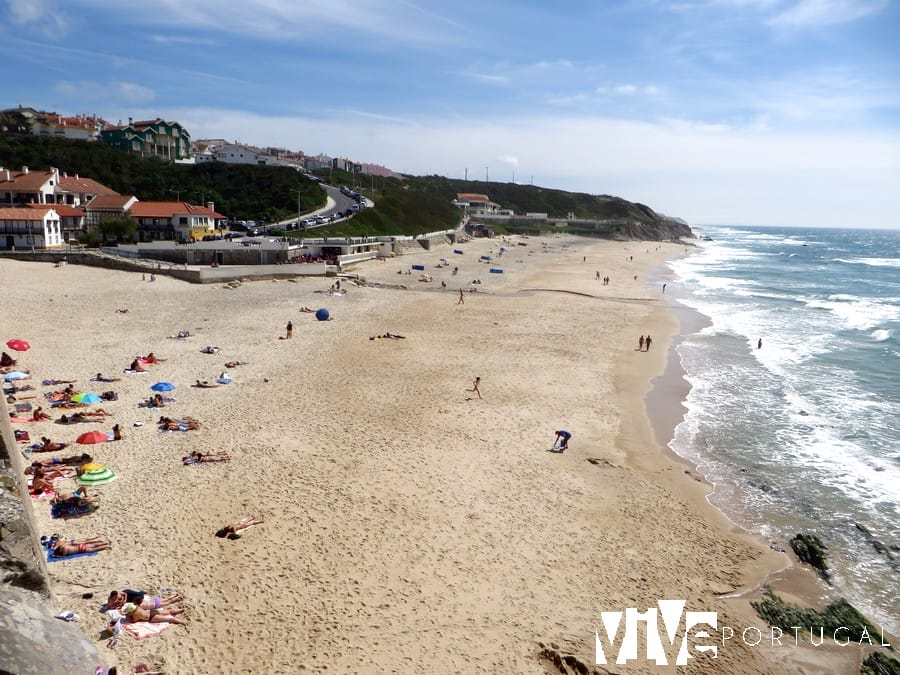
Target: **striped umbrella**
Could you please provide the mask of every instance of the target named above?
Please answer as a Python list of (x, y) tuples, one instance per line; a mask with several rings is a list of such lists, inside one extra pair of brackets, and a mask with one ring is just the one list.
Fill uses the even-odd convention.
[(109, 483), (119, 477), (111, 470), (98, 464), (87, 464), (82, 467), (83, 471), (76, 479), (77, 483), (83, 485), (101, 485)]

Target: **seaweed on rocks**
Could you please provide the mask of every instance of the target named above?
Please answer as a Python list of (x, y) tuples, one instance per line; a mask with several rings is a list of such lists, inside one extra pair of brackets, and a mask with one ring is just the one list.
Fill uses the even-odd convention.
[(831, 576), (825, 556), (825, 552), (828, 548), (817, 535), (813, 533), (799, 533), (789, 541), (791, 547), (799, 559), (803, 562), (809, 564), (815, 568), (823, 579), (830, 582)]

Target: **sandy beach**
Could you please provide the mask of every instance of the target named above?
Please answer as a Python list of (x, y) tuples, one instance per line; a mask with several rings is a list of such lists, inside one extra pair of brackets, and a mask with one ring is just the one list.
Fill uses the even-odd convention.
[[(119, 400), (100, 404), (113, 416), (100, 424), (29, 423), (31, 437), (71, 442), (84, 431), (122, 425), (124, 440), (33, 456), (39, 458), (89, 452), (120, 479), (96, 489), (102, 504), (95, 514), (53, 521), (47, 501), (33, 500), (41, 534), (107, 537), (113, 549), (49, 565), (60, 608), (74, 610), (111, 665), (160, 664), (170, 673), (416, 672), (559, 673), (551, 654), (571, 655), (592, 670), (601, 612), (654, 607), (659, 599), (686, 599), (688, 609), (718, 612), (720, 625), (761, 625), (741, 593), (790, 560), (742, 532), (706, 503), (707, 486), (661, 449), (679, 416), (680, 384), (670, 376), (645, 406), (652, 379), (666, 374), (668, 347), (680, 325), (650, 273), (686, 248), (677, 244), (513, 237), (499, 259), (499, 239), (463, 243), (461, 256), (447, 248), (354, 266), (366, 286), (342, 278), (343, 296), (327, 294), (332, 278), (196, 286), (159, 275), (151, 284), (138, 273), (0, 260), (5, 333), (30, 340), (32, 348), (20, 357), (41, 397), (41, 379), (77, 380), (76, 391), (117, 391)], [(189, 624), (140, 641), (124, 635), (115, 649), (103, 649), (105, 617), (98, 609), (110, 590), (125, 587), (145, 590), (176, 589), (185, 595)], [(735, 639), (711, 662), (697, 659), (686, 672), (822, 672), (819, 654), (745, 646)], [(216, 530), (249, 515), (266, 521), (235, 540), (215, 537)], [(232, 462), (183, 466), (182, 457), (195, 450), (229, 452)], [(175, 384), (164, 409), (140, 408), (158, 380)], [(159, 415), (199, 420), (198, 431), (160, 432)], [(152, 352), (164, 360), (143, 376), (123, 373), (134, 358)], [(566, 453), (549, 452), (558, 428), (574, 434)], [(234, 382), (213, 389), (191, 387), (196, 380), (213, 381), (226, 369)], [(828, 656), (829, 672), (851, 668), (853, 653)], [(654, 672), (644, 661), (607, 672)], [(332, 321), (318, 321), (303, 308), (328, 308)], [(122, 379), (108, 385), (88, 381), (96, 372)], [(402, 273), (420, 263), (433, 281)], [(650, 352), (637, 351), (639, 335), (653, 335)], [(479, 376), (482, 399), (468, 390)], [(406, 339), (369, 339), (390, 332)], [(281, 339), (290, 320), (294, 337)]]

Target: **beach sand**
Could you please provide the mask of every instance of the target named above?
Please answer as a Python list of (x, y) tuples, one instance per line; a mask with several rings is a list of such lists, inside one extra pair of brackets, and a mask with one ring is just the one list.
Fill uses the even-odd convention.
[[(594, 667), (594, 630), (600, 630), (600, 612), (654, 607), (659, 599), (685, 599), (689, 610), (718, 612), (720, 625), (759, 625), (746, 599), (720, 597), (753, 587), (790, 560), (736, 529), (706, 502), (707, 487), (659, 447), (679, 417), (679, 383), (644, 406), (651, 379), (666, 373), (667, 347), (679, 325), (648, 273), (685, 249), (677, 244), (514, 237), (498, 259), (499, 240), (477, 240), (451, 248), (356, 265), (366, 287), (342, 279), (343, 297), (325, 294), (333, 278), (246, 282), (235, 288), (190, 285), (161, 275), (152, 284), (135, 273), (0, 260), (6, 330), (32, 343), (19, 362), (41, 378), (76, 379), (78, 391), (118, 391), (119, 401), (103, 404), (113, 421), (67, 427), (48, 422), (27, 425), (32, 436), (72, 442), (84, 430), (123, 425), (124, 441), (76, 448), (117, 472), (120, 479), (95, 489), (103, 503), (96, 513), (69, 521), (50, 520), (47, 502), (33, 501), (42, 534), (107, 537), (113, 550), (49, 565), (60, 608), (77, 611), (86, 635), (99, 642), (106, 622), (98, 606), (112, 588), (177, 589), (185, 594), (190, 624), (138, 642), (127, 635), (107, 655), (110, 664), (159, 663), (172, 673), (413, 672), (555, 673), (553, 651)], [(733, 641), (711, 662), (698, 659), (686, 672), (806, 672), (806, 657)], [(138, 407), (156, 381), (174, 382), (173, 401), (160, 411)], [(216, 538), (215, 530), (248, 515), (265, 520), (236, 540)], [(198, 431), (161, 433), (154, 422), (162, 415), (199, 419)], [(230, 463), (183, 466), (181, 457), (194, 450), (230, 452)], [(165, 359), (142, 376), (122, 373), (134, 357), (152, 352)], [(212, 389), (193, 389), (192, 382), (215, 379), (233, 359), (247, 364), (229, 370), (234, 383)], [(549, 453), (556, 428), (574, 432), (567, 453)], [(419, 263), (435, 282), (397, 272)], [(302, 307), (328, 308), (333, 321), (318, 321)], [(650, 352), (637, 352), (637, 337), (649, 333), (655, 338)], [(97, 371), (123, 379), (110, 385), (88, 382)], [(475, 278), (481, 282), (459, 305), (459, 289)], [(645, 661), (614, 672), (651, 672)], [(483, 400), (467, 391), (479, 375)], [(281, 341), (287, 321), (293, 321), (293, 339)], [(407, 338), (369, 340), (388, 331)], [(189, 339), (168, 339), (182, 329), (193, 333)], [(207, 344), (220, 347), (218, 355), (200, 352)]]

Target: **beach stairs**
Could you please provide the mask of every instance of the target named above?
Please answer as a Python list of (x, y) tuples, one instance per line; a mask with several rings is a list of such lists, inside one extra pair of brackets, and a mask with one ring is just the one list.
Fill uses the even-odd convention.
[(423, 247), (420, 241), (416, 239), (409, 239), (407, 240), (402, 240), (395, 242), (394, 247), (397, 255), (404, 255), (412, 253), (422, 253)]

